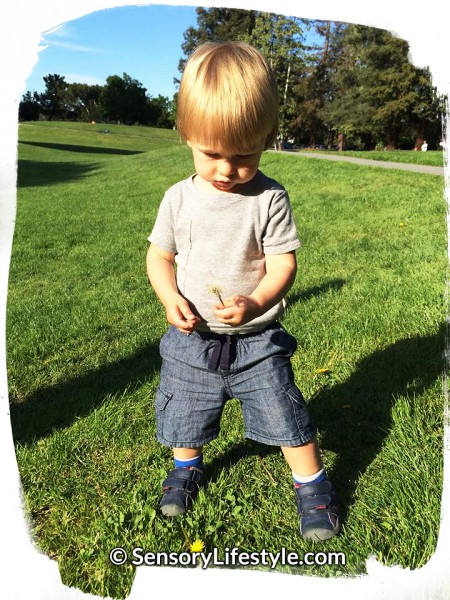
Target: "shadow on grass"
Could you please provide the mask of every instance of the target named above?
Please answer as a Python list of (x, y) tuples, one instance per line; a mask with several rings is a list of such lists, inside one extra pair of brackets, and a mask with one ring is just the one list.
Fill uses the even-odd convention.
[(320, 294), (323, 294), (331, 290), (338, 290), (345, 285), (346, 281), (342, 279), (335, 279), (326, 282), (322, 285), (313, 287), (301, 292), (297, 293), (289, 294), (288, 299), (288, 306), (292, 306), (298, 302), (301, 302), (307, 300)]
[(14, 441), (21, 444), (30, 443), (49, 435), (55, 430), (69, 426), (77, 419), (85, 416), (101, 404), (108, 395), (123, 394), (126, 390), (131, 392), (153, 376), (154, 372), (159, 371), (161, 362), (158, 344), (151, 344), (142, 348), (134, 355), (100, 367), (82, 376), (71, 379), (59, 385), (44, 387), (39, 389), (22, 402), (17, 403), (11, 402), (10, 409), (12, 430)]
[(261, 457), (267, 456), (271, 454), (280, 454), (280, 447), (266, 445), (250, 439), (245, 439), (240, 442), (231, 446), (221, 455), (214, 458), (208, 465), (207, 473), (208, 477), (208, 480), (215, 481), (223, 470), (231, 467), (239, 462), (244, 457), (256, 456)]
[(331, 476), (341, 499), (344, 519), (347, 511), (347, 507), (351, 504), (359, 475), (365, 471), (378, 454), (392, 426), (392, 410), (398, 397), (405, 396), (412, 398), (423, 393), (441, 377), (444, 369), (443, 352), (445, 345), (445, 324), (436, 335), (403, 339), (361, 360), (352, 375), (344, 382), (319, 391), (309, 402), (310, 412), (321, 433), (321, 449), (334, 451), (337, 457)]
[(143, 153), (145, 151), (137, 150), (133, 150), (114, 148), (91, 146), (78, 145), (40, 142), (25, 141), (21, 141), (18, 143), (22, 144), (51, 149), (53, 150), (74, 152), (88, 154), (100, 154), (123, 155), (131, 155)]
[[(348, 509), (352, 502), (359, 475), (365, 471), (378, 454), (392, 425), (392, 410), (399, 395), (413, 397), (421, 394), (441, 377), (444, 368), (443, 355), (445, 344), (445, 324), (436, 335), (403, 339), (363, 359), (358, 363), (354, 372), (346, 381), (323, 389), (310, 399), (308, 406), (311, 414), (321, 434), (321, 449), (333, 451), (338, 456), (330, 476), (339, 494), (342, 507), (342, 520), (345, 521)], [(263, 445), (248, 439), (231, 447), (221, 456), (213, 460), (209, 470), (211, 479), (216, 479), (223, 468), (229, 468), (243, 457), (257, 454), (263, 456), (279, 452), (278, 448)]]
[(17, 187), (46, 186), (71, 181), (77, 181), (93, 172), (99, 166), (98, 163), (72, 162), (49, 162), (20, 159), (18, 162), (18, 172)]

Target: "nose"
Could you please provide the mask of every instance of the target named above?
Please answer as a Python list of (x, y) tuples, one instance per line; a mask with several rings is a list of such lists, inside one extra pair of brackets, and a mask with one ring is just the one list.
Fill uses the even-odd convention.
[(231, 161), (227, 160), (223, 160), (220, 165), (219, 168), (219, 174), (225, 177), (228, 177), (234, 174), (235, 170), (235, 166), (234, 165)]

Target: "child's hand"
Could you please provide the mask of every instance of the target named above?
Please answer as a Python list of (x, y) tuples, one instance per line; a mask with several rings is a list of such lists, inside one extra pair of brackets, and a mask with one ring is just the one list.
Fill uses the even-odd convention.
[(181, 295), (177, 295), (170, 304), (166, 305), (166, 317), (168, 322), (178, 328), (183, 334), (189, 334), (193, 331), (200, 321), (200, 318), (194, 315), (189, 306), (188, 302)]
[(262, 314), (260, 307), (256, 300), (250, 296), (244, 295), (233, 295), (225, 300), (222, 305), (219, 303), (213, 306), (213, 310), (219, 322), (230, 325), (237, 326), (247, 323)]

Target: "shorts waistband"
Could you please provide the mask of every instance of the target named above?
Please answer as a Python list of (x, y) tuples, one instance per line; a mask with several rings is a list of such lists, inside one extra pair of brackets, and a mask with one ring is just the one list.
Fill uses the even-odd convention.
[(278, 322), (274, 322), (263, 328), (263, 329), (243, 334), (236, 334), (218, 333), (210, 331), (205, 331), (197, 329), (195, 331), (202, 339), (207, 340), (224, 340), (225, 338), (236, 339), (244, 339), (259, 335), (264, 332), (271, 329), (277, 329), (281, 326)]
[(262, 330), (245, 334), (220, 334), (213, 332), (207, 332), (196, 330), (196, 332), (203, 340), (214, 340), (215, 342), (212, 354), (208, 362), (208, 369), (216, 371), (219, 368), (223, 370), (229, 370), (231, 362), (232, 354), (231, 349), (233, 344), (239, 339), (247, 339), (256, 335), (259, 335), (263, 332), (272, 329), (276, 329), (280, 327), (279, 323), (276, 322), (269, 325)]

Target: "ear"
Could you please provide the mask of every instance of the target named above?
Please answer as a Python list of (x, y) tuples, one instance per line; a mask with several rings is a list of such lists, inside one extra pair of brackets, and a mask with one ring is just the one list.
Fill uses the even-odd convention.
[(186, 140), (187, 145), (191, 148), (192, 148), (192, 142), (190, 140)]

